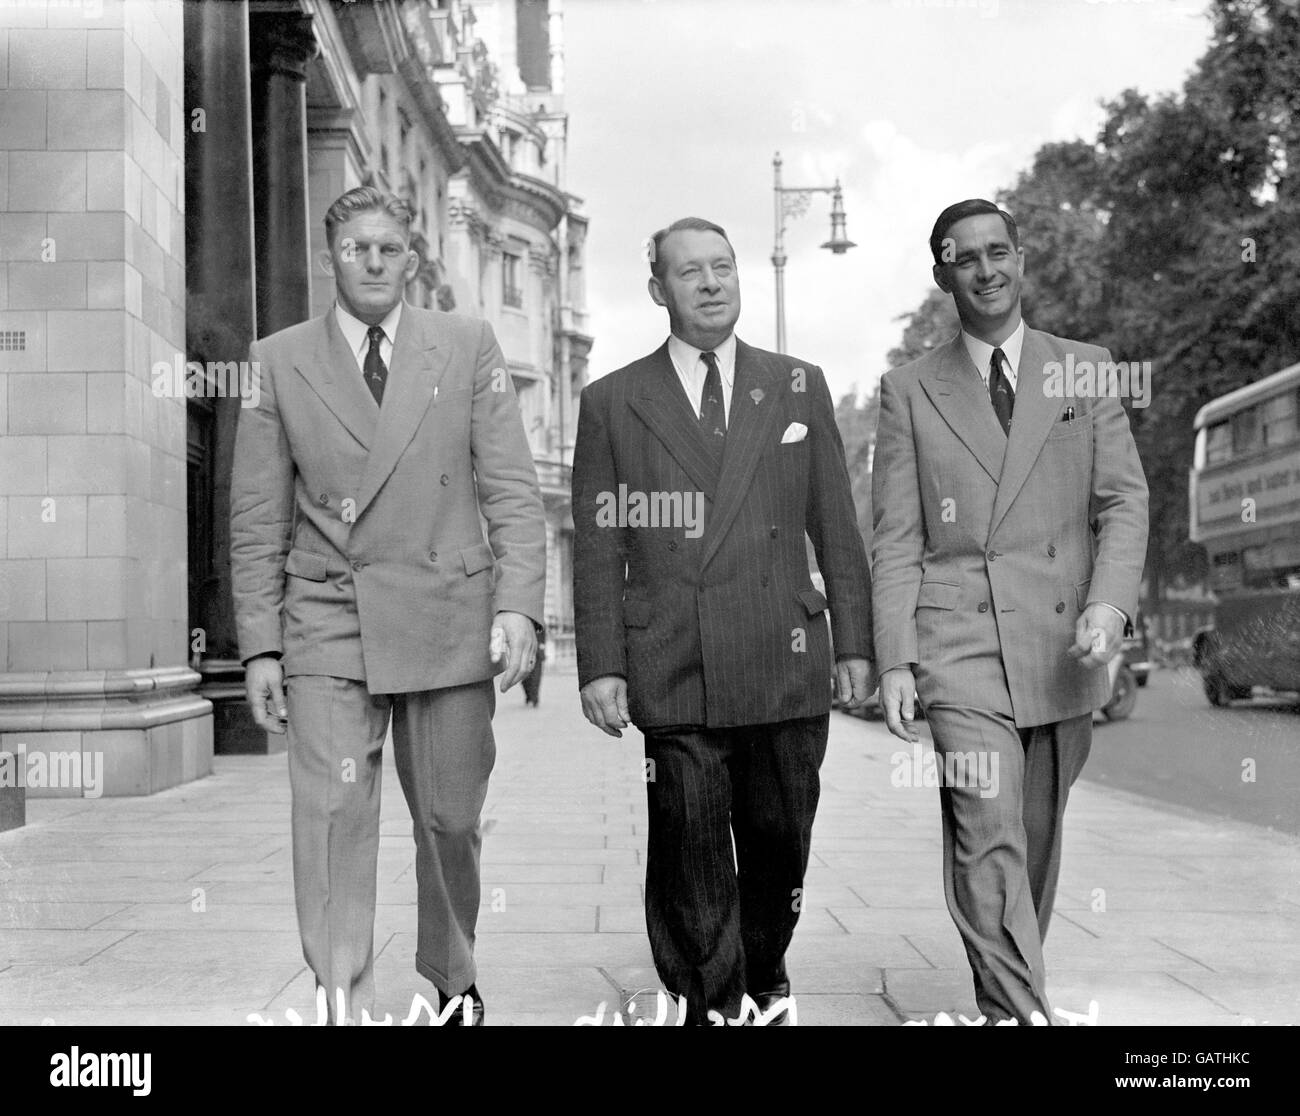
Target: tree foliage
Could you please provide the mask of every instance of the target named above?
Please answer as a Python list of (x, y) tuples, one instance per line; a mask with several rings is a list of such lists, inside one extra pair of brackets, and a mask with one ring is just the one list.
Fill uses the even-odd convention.
[[(1017, 218), (1026, 257), (1024, 317), (1036, 329), (1108, 346), (1115, 360), (1152, 361), (1153, 377), (1150, 407), (1129, 410), (1151, 491), (1151, 538), (1147, 566), (1152, 595), (1158, 597), (1169, 578), (1201, 576), (1204, 554), (1188, 543), (1187, 474), (1192, 462), (1194, 413), (1208, 400), (1300, 360), (1300, 10), (1295, 0), (1212, 0), (1210, 45), (1179, 92), (1148, 98), (1130, 88), (1104, 105), (1105, 119), (1096, 140), (1046, 144), (999, 201)], [(935, 290), (905, 320), (902, 343), (890, 355), (891, 365), (914, 359), (955, 331), (950, 300)]]

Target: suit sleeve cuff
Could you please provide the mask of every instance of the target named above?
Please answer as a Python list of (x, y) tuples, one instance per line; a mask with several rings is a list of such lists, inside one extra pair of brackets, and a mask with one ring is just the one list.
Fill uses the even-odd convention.
[(1090, 601), (1089, 604), (1100, 605), (1109, 609), (1119, 615), (1123, 622), (1125, 636), (1131, 635), (1133, 631), (1133, 626), (1130, 617), (1122, 610), (1104, 601)]

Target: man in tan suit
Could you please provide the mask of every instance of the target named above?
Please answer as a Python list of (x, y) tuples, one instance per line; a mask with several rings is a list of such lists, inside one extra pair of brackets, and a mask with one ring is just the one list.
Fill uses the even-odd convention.
[[(914, 743), (914, 697), (919, 694), (944, 776), (941, 792), (946, 899), (972, 966), (978, 1007), (988, 1019), (1032, 1023), (1035, 1012), (1051, 1022), (1042, 955), (1059, 871), (1063, 814), (1069, 791), (1091, 749), (1091, 713), (1110, 697), (1106, 668), (1135, 612), (1147, 541), (1147, 487), (1124, 409), (1115, 396), (1094, 390), (1064, 396), (1062, 371), (1092, 366), (1101, 384), (1108, 351), (1026, 328), (1019, 312), (1024, 259), (1013, 219), (989, 202), (976, 199), (948, 207), (935, 223), (930, 242), (936, 283), (954, 298), (962, 332), (920, 360), (884, 375), (873, 469), (873, 538), (874, 642), (882, 674), (881, 698), (890, 732)], [(997, 764), (996, 794), (968, 777)]]
[(331, 1018), (358, 1020), (373, 1007), (373, 937), (382, 745), (391, 720), (398, 773), (414, 823), (418, 904), (417, 970), (436, 985), (442, 1007), (458, 996), (475, 1026), (483, 1021), (473, 954), (479, 899), (479, 817), (494, 760), (492, 676), (500, 671), (503, 693), (531, 669), (544, 596), (545, 527), (535, 470), (504, 358), (486, 322), (404, 305), (402, 296), (420, 261), (409, 245), (410, 210), (403, 201), (366, 186), (340, 196), (325, 215), (328, 250), (320, 262), (336, 281), (337, 302), (327, 314), (253, 343), (249, 357), (260, 378), (260, 403), (240, 414), (232, 486), (232, 564), (239, 637), (249, 700), (259, 725), (288, 735), (296, 906), (306, 959), (329, 998)]

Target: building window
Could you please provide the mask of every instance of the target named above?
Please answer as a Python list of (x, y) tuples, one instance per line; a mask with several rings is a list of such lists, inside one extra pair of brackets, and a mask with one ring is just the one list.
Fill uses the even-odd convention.
[(503, 253), (502, 262), (502, 274), (503, 282), (502, 297), (503, 305), (516, 308), (522, 308), (523, 304), (522, 277), (522, 260), (520, 256), (512, 253)]

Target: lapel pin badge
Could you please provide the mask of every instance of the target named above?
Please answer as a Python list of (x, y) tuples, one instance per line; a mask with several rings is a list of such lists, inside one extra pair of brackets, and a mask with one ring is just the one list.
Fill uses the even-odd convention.
[(759, 405), (764, 397), (764, 391), (760, 388), (755, 388), (749, 393), (755, 405)]

